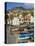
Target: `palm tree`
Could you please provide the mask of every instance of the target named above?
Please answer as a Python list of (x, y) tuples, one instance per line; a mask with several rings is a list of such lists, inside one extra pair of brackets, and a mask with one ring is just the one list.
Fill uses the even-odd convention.
[(5, 15), (5, 22), (7, 25), (7, 20), (9, 17), (6, 13)]

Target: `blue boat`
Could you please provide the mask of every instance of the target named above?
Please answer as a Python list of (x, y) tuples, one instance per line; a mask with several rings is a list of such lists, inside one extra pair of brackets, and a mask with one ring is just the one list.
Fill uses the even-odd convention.
[(19, 34), (18, 35), (18, 39), (26, 39), (34, 37), (33, 36), (33, 31), (32, 33), (26, 32), (25, 33), (23, 32)]

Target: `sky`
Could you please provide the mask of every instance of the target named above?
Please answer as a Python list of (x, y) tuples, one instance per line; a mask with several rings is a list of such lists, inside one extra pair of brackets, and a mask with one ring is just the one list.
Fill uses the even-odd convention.
[(33, 8), (33, 4), (29, 3), (17, 3), (11, 2), (7, 2), (6, 5), (7, 9), (6, 7), (7, 11), (9, 9), (13, 9), (15, 7), (23, 7), (27, 9), (32, 9)]

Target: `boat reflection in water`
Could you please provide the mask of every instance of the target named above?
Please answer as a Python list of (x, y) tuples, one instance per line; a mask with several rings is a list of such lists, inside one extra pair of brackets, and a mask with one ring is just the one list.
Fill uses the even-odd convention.
[(12, 26), (11, 28), (11, 32), (10, 30), (11, 34), (13, 32), (16, 37), (16, 43), (21, 43), (32, 42), (34, 41), (34, 23), (30, 23), (30, 24), (23, 26), (25, 25), (17, 26)]

